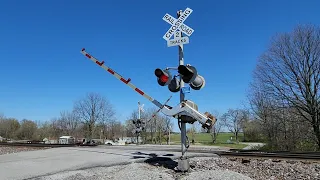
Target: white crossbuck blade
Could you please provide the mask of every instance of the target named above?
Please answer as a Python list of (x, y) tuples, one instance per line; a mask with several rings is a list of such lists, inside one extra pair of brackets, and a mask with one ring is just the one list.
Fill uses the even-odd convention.
[(143, 109), (144, 105), (144, 104), (140, 105), (139, 106), (140, 111), (145, 112), (144, 107)]
[(188, 26), (184, 24), (184, 22), (190, 15), (193, 11), (192, 9), (188, 8), (186, 8), (180, 15), (178, 19), (176, 19), (170, 15), (169, 14), (165, 14), (165, 15), (163, 18), (163, 20), (171, 25), (171, 26), (164, 35), (163, 37), (167, 42), (171, 37), (177, 30), (181, 30), (184, 33), (189, 36), (191, 36), (194, 31), (193, 29)]
[(195, 109), (190, 106), (184, 101), (178, 104), (177, 106), (173, 107), (161, 104), (161, 103), (144, 92), (131, 83), (130, 84), (131, 79), (125, 79), (119, 74), (110, 68), (104, 65), (104, 61), (101, 62), (99, 61), (91, 55), (86, 52), (84, 48), (80, 51), (80, 52), (85, 56), (105, 70), (111, 74), (116, 78), (127, 85), (141, 95), (147, 99), (155, 105), (161, 109), (161, 112), (168, 116), (172, 116), (175, 117), (179, 115), (186, 115), (191, 117), (198, 121), (200, 123), (201, 123), (203, 128), (211, 129), (212, 127), (215, 123), (215, 119), (211, 118), (208, 116), (199, 112)]

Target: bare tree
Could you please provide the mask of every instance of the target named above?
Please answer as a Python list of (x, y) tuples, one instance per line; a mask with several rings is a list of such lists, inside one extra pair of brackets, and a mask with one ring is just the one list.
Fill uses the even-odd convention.
[(70, 111), (72, 112), (66, 111), (61, 111), (60, 114), (60, 119), (58, 120), (60, 127), (63, 132), (64, 133), (69, 134), (73, 136), (77, 136), (76, 133), (76, 131), (80, 124), (80, 120), (75, 111)]
[(125, 127), (126, 136), (130, 137), (134, 137), (136, 135), (132, 132), (134, 132), (135, 127), (133, 123), (131, 118), (130, 118), (126, 120), (124, 125)]
[(40, 137), (40, 139), (49, 138), (50, 140), (53, 136), (53, 129), (52, 125), (50, 121), (43, 121), (45, 122), (41, 122), (38, 126), (37, 132), (36, 132)]
[(62, 131), (61, 126), (58, 118), (52, 118), (49, 123), (51, 125), (46, 129), (50, 132), (49, 133), (50, 138), (53, 138), (57, 140), (59, 137), (63, 135), (63, 129)]
[(87, 137), (92, 138), (94, 130), (96, 123), (101, 122), (105, 123), (114, 118), (115, 112), (112, 105), (109, 102), (106, 98), (101, 95), (97, 93), (88, 93), (84, 98), (77, 101), (74, 105), (74, 111), (77, 115), (81, 121), (87, 128), (87, 134), (86, 132)]
[(154, 138), (158, 135), (156, 135), (157, 129), (157, 120), (158, 122), (160, 117), (158, 112), (153, 118), (153, 116), (158, 109), (153, 107), (151, 108), (147, 108), (143, 114), (143, 116), (146, 121), (146, 128), (145, 130), (150, 137), (149, 140), (152, 142), (156, 143), (156, 138)]
[(295, 108), (297, 113), (301, 116), (303, 121), (310, 124), (313, 128), (313, 132), (318, 149), (320, 149), (320, 78), (320, 28), (310, 25), (302, 26), (300, 25), (295, 28), (293, 32), (281, 34), (275, 37), (266, 51), (259, 59), (259, 61), (255, 71), (254, 70), (255, 79), (266, 87), (264, 91), (273, 96), (278, 100), (284, 101), (286, 107), (291, 108)]
[(163, 119), (164, 129), (165, 135), (164, 137), (167, 144), (169, 144), (169, 138), (170, 134), (169, 131), (173, 130), (171, 129), (173, 126), (173, 124), (170, 117), (166, 116), (164, 116)]
[[(154, 143), (161, 142), (160, 139), (164, 138), (166, 137), (159, 133), (166, 133), (167, 131), (167, 126), (169, 122), (171, 121), (160, 115), (160, 113), (155, 114), (155, 112), (159, 109), (155, 108), (146, 108), (144, 112), (141, 114), (141, 118), (146, 124), (145, 123), (145, 128), (143, 132), (143, 136), (146, 143), (148, 139), (149, 140)], [(136, 119), (138, 116), (138, 112), (135, 110), (132, 115), (131, 118), (132, 119)]]
[(190, 134), (191, 134), (191, 143), (194, 144), (195, 144), (195, 134), (197, 133), (195, 125), (195, 123), (191, 124), (191, 127), (187, 129), (187, 133)]
[(292, 107), (285, 107), (282, 101), (276, 100), (278, 99), (267, 92), (264, 86), (265, 85), (258, 82), (254, 82), (251, 86), (249, 95), (248, 96), (250, 103), (253, 116), (250, 121), (246, 123), (244, 131), (246, 140), (253, 141), (259, 141), (263, 140), (268, 144), (265, 146), (271, 150), (291, 150), (289, 151), (300, 150), (310, 151), (314, 150), (314, 146), (310, 146), (313, 138), (309, 136), (314, 134), (312, 132), (312, 127), (309, 123), (305, 123), (305, 121), (301, 121), (302, 117), (298, 114), (296, 109)]
[(0, 113), (0, 120), (6, 119), (5, 118), (5, 117), (3, 113)]
[(232, 132), (235, 136), (235, 140), (238, 141), (238, 136), (240, 131), (241, 132), (243, 127), (243, 123), (246, 118), (248, 118), (245, 111), (244, 110), (236, 109), (229, 109), (227, 113), (224, 113), (221, 117), (221, 121), (223, 121), (225, 126), (228, 128), (230, 132)]

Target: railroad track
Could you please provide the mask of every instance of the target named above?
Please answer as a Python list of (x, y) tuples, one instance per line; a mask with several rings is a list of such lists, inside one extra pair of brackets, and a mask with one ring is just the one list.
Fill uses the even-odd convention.
[(53, 148), (64, 147), (68, 147), (85, 146), (98, 146), (94, 144), (52, 144), (36, 143), (0, 143), (0, 146), (14, 146), (31, 147), (46, 147)]
[[(320, 152), (292, 152), (284, 151), (266, 152), (255, 150), (238, 150), (232, 149), (228, 151), (219, 151), (198, 149), (189, 149), (188, 152), (203, 153), (213, 153), (218, 155), (222, 157), (226, 157), (238, 159), (271, 159), (275, 161), (282, 160), (290, 160), (309, 161), (320, 162)], [(89, 146), (98, 146), (94, 144), (55, 144), (33, 143), (0, 143), (0, 146), (12, 146), (35, 147), (47, 147), (51, 148), (66, 147)], [(154, 150), (161, 151), (167, 151), (180, 152), (180, 149), (169, 148), (165, 148), (161, 149), (158, 148)], [(153, 148), (136, 147), (131, 150), (153, 150)], [(113, 148), (130, 149), (130, 147), (122, 147), (116, 146), (114, 147), (107, 147), (109, 148)]]
[(218, 155), (226, 157), (240, 158), (245, 159), (263, 159), (282, 160), (292, 160), (307, 161), (311, 161), (320, 162), (320, 152), (261, 152), (255, 151), (249, 152), (251, 151), (246, 152), (242, 152), (240, 151), (236, 152), (228, 151), (230, 152), (227, 151), (223, 152), (217, 152)]
[[(189, 148), (187, 152), (198, 153), (203, 153), (216, 154), (221, 157), (228, 157), (231, 159), (235, 158), (236, 159), (272, 159), (273, 161), (284, 160), (297, 160), (301, 161), (305, 160), (310, 161), (314, 161), (319, 162), (320, 160), (320, 152), (297, 152), (281, 151), (267, 152), (255, 150), (241, 150), (235, 149), (225, 150), (195, 149), (195, 145), (194, 147), (190, 149)], [(180, 148), (166, 147), (167, 148), (156, 147), (152, 147), (132, 146), (134, 147), (126, 146), (106, 146), (103, 148), (114, 149), (127, 149), (141, 151), (146, 150), (150, 150), (173, 152), (181, 152)]]

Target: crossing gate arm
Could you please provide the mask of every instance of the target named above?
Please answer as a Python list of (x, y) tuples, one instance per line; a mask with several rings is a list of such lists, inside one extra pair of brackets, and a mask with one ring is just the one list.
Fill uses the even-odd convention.
[(140, 89), (130, 82), (132, 80), (130, 78), (126, 79), (124, 78), (119, 74), (104, 64), (104, 61), (100, 61), (85, 51), (84, 47), (80, 52), (89, 59), (105, 70), (111, 74), (116, 78), (128, 86), (141, 95), (147, 99), (155, 105), (160, 108), (161, 112), (168, 116), (187, 115), (192, 117), (198, 121), (204, 126), (202, 127), (210, 128), (214, 124), (211, 119), (206, 116), (206, 115), (202, 114), (190, 106), (186, 103), (183, 102), (174, 107), (167, 106), (166, 103), (164, 105), (144, 92)]
[(126, 79), (124, 78), (119, 74), (113, 70), (109, 67), (103, 64), (106, 62), (102, 61), (100, 63), (100, 61), (85, 51), (85, 49), (84, 47), (81, 51), (82, 54), (92, 61), (105, 70), (111, 74), (116, 78), (122, 82), (127, 85), (139, 94), (141, 95), (157, 106), (157, 107), (162, 108), (163, 106), (160, 102), (156, 100), (147, 94), (130, 82), (131, 80), (130, 78)]
[[(153, 114), (151, 117), (147, 122), (150, 122), (156, 115), (156, 114), (162, 110), (162, 108), (160, 108), (154, 113)], [(169, 102), (172, 97), (173, 96), (170, 96), (163, 105), (164, 108), (168, 102)]]

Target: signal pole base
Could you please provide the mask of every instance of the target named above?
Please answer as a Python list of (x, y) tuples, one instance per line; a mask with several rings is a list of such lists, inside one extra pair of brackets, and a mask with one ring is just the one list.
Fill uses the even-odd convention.
[(186, 157), (181, 157), (178, 161), (178, 163), (177, 170), (181, 172), (188, 172), (190, 169), (189, 159)]

